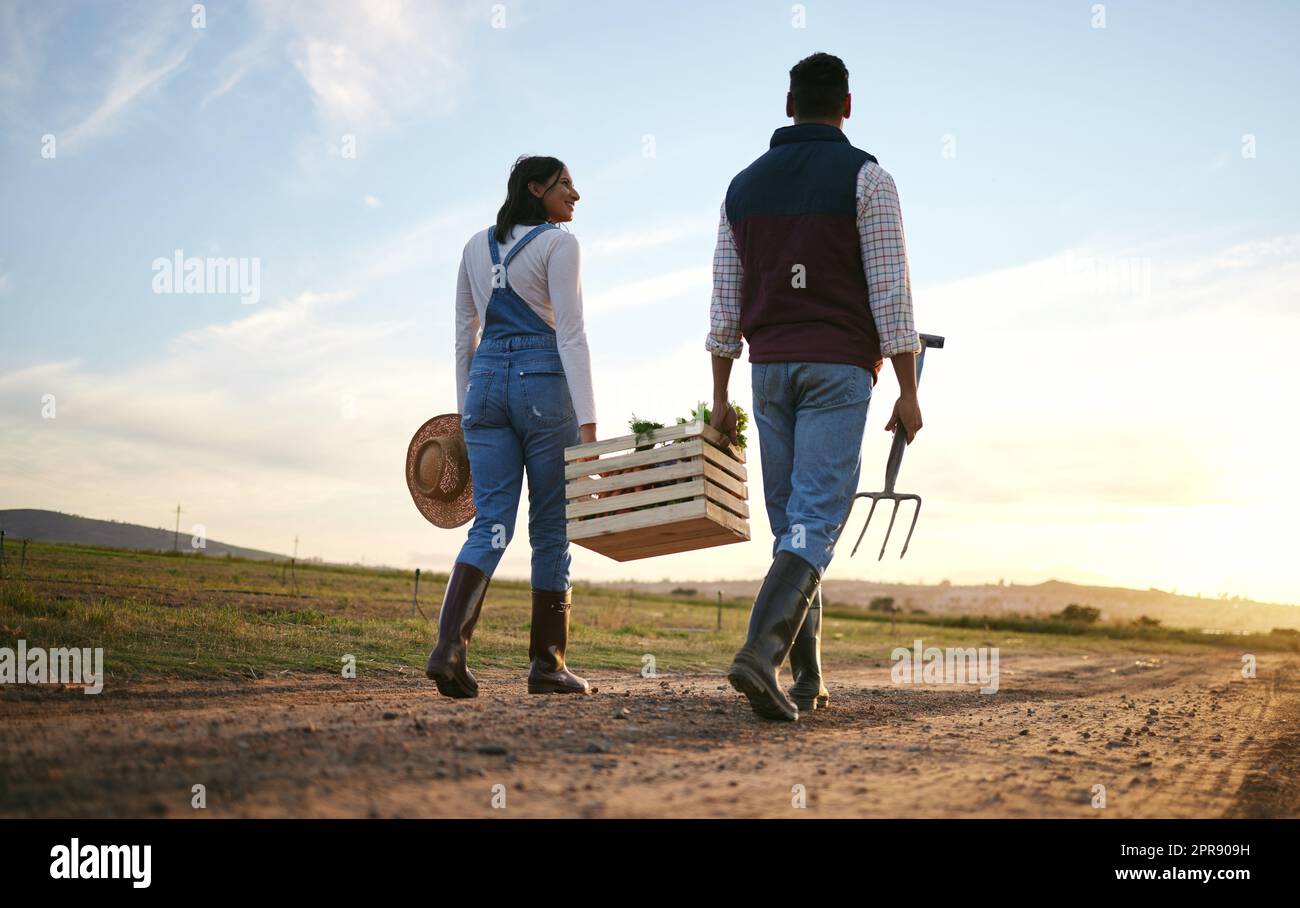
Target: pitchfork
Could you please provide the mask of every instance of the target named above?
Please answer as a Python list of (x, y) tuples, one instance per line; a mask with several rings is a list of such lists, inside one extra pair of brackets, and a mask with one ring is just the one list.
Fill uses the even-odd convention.
[[(855, 554), (865, 534), (877, 504), (882, 499), (892, 499), (894, 503), (888, 529), (877, 560), (882, 560), (902, 500), (915, 500), (916, 509), (899, 559), (905, 555), (918, 519), (922, 501), (919, 495), (908, 493), (896, 493), (894, 489), (904, 451), (908, 443), (906, 429), (900, 420), (896, 426), (892, 445), (887, 463), (884, 491), (856, 493), (850, 503), (849, 512), (859, 498), (872, 498), (872, 505), (865, 523), (850, 556)], [(919, 334), (921, 349), (916, 358), (916, 376), (918, 387), (922, 372), (926, 348), (943, 348), (945, 338), (935, 335)], [(841, 527), (848, 524), (848, 514)]]

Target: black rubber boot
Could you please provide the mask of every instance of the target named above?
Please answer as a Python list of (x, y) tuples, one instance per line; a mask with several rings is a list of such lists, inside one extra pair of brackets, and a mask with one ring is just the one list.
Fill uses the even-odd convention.
[(799, 556), (783, 550), (778, 552), (771, 565), (751, 611), (747, 640), (736, 655), (727, 677), (734, 688), (746, 695), (755, 713), (766, 719), (793, 721), (798, 719), (798, 707), (781, 688), (777, 675), (803, 622), (812, 600), (819, 587), (820, 577), (816, 567)]
[(448, 582), (439, 617), (438, 640), (427, 661), (426, 676), (435, 681), (440, 694), (455, 698), (471, 698), (478, 696), (478, 685), (467, 665), (467, 648), (480, 614), (482, 605), (490, 579), (477, 568), (467, 563), (456, 562)]
[(550, 693), (590, 693), (590, 687), (587, 681), (568, 670), (565, 664), (572, 588), (560, 592), (532, 590), (533, 603), (530, 633), (528, 689), (529, 694)]
[(790, 649), (789, 662), (794, 683), (788, 690), (788, 694), (801, 711), (828, 707), (829, 694), (823, 683), (821, 665), (822, 596), (819, 588), (811, 603), (803, 624)]

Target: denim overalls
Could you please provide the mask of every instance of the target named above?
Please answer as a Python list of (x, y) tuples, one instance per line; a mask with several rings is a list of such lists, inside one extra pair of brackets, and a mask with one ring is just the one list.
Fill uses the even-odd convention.
[(493, 266), (493, 290), (486, 309), (484, 330), (470, 367), (461, 423), (470, 461), (476, 517), (456, 561), (469, 562), (490, 578), (513, 535), (524, 473), (528, 477), (529, 535), (532, 548), (531, 586), (534, 590), (561, 591), (568, 589), (571, 564), (565, 514), (564, 448), (580, 443), (579, 428), (553, 329), (509, 287), (507, 272), (511, 259), (537, 235), (556, 226), (542, 223), (520, 238), (501, 262), (494, 226), (486, 232)]

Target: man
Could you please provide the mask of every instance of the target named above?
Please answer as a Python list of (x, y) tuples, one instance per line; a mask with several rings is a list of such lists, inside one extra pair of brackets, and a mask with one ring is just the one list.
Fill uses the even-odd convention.
[[(748, 340), (766, 507), (774, 536), (773, 561), (753, 606), (746, 640), (727, 675), (761, 718), (797, 721), (798, 711), (828, 704), (820, 668), (821, 581), (858, 484), (864, 430), (870, 395), (885, 356), (890, 357), (901, 391), (885, 430), (902, 425), (910, 442), (922, 425), (916, 389), (915, 354), (921, 349), (915, 329), (901, 215), (894, 181), (873, 156), (850, 145), (840, 127), (852, 112), (847, 69), (838, 57), (818, 52), (792, 67), (785, 111), (795, 124), (775, 130), (770, 149), (731, 181), (722, 209), (714, 265), (711, 329), (705, 343), (712, 356), (714, 387), (711, 425), (735, 439), (736, 415), (727, 398), (731, 366)], [(786, 694), (776, 673), (788, 653), (795, 684)]]

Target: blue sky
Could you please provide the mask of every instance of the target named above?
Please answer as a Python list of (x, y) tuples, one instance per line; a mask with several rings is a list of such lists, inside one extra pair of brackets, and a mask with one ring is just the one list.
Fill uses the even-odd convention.
[[(708, 393), (708, 272), (718, 205), (730, 177), (761, 152), (782, 118), (788, 67), (811, 51), (828, 50), (846, 59), (855, 105), (845, 131), (894, 175), (903, 202), (919, 328), (951, 339), (928, 363), (921, 398), (926, 425), (899, 482), (927, 496), (916, 543), (902, 565), (838, 557), (831, 576), (901, 580), (1068, 579), (1300, 601), (1300, 588), (1285, 567), (1285, 508), (1300, 503), (1286, 468), (1297, 437), (1274, 403), (1300, 376), (1282, 354), (1298, 336), (1296, 46), (1300, 8), (1291, 3), (1104, 3), (1104, 29), (1094, 3), (827, 3), (785, 3), (207, 3), (205, 28), (194, 29), (189, 3), (6, 3), (0, 13), (0, 313), (0, 506), (46, 507), (158, 525), (179, 499), (213, 538), (285, 551), (300, 534), (305, 554), (445, 569), (465, 532), (430, 529), (406, 501), (399, 466), (406, 439), (424, 417), (456, 407), (450, 365), (454, 273), (464, 241), (494, 218), (510, 162), (521, 152), (556, 154), (568, 163), (583, 197), (572, 229), (581, 241), (601, 436), (620, 434), (631, 412), (670, 421)], [(590, 578), (756, 576), (766, 563), (766, 529), (758, 481), (751, 483), (755, 542), (714, 552), (619, 565), (578, 550), (574, 569)], [(175, 251), (261, 260), (260, 301), (247, 307), (234, 295), (155, 295), (150, 263)], [(894, 388), (887, 366), (870, 413), (862, 488), (878, 485)], [(524, 521), (501, 570), (526, 574)], [(748, 369), (741, 364), (733, 395), (748, 405)], [(57, 418), (41, 419), (43, 394), (56, 396)], [(1206, 541), (1223, 534), (1229, 547), (1211, 559)], [(354, 136), (356, 157), (341, 155), (343, 135)]]

